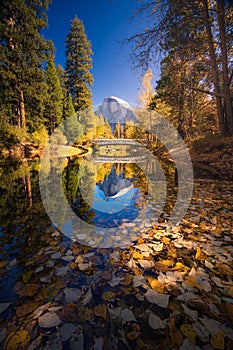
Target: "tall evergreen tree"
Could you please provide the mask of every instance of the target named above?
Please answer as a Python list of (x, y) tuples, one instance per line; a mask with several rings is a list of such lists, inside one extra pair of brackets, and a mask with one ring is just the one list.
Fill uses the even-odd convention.
[(45, 73), (47, 86), (47, 100), (45, 106), (45, 116), (48, 127), (50, 134), (54, 131), (54, 129), (58, 124), (62, 122), (63, 108), (63, 95), (54, 60), (54, 58), (51, 54), (48, 59)]
[(72, 99), (70, 93), (67, 98), (67, 101), (64, 109), (65, 127), (65, 133), (69, 141), (76, 139), (82, 134), (83, 130), (81, 123), (78, 121), (77, 117), (73, 104)]
[(71, 22), (71, 26), (70, 31), (66, 38), (66, 70), (68, 77), (68, 87), (72, 97), (75, 110), (78, 111), (92, 106), (92, 102), (91, 100), (92, 96), (90, 88), (93, 83), (93, 77), (90, 71), (92, 67), (92, 54), (91, 44), (87, 37), (82, 21), (76, 16)]
[(3, 113), (2, 118), (24, 129), (28, 128), (30, 131), (36, 128), (40, 122), (43, 112), (45, 94), (44, 93), (45, 88), (44, 73), (42, 66), (46, 58), (46, 53), (53, 49), (51, 43), (47, 41), (41, 36), (40, 32), (47, 24), (46, 11), (51, 0), (2, 0), (0, 3), (0, 54), (1, 58), (0, 69), (0, 101)]
[(57, 68), (56, 66), (57, 73), (60, 83), (62, 90), (64, 100), (68, 95), (67, 84), (68, 82), (67, 75), (63, 67), (59, 64), (58, 64)]

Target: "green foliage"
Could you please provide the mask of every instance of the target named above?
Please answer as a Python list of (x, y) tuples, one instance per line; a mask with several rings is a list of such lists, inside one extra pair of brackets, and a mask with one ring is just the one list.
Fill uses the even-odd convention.
[(13, 146), (19, 145), (21, 142), (25, 141), (26, 137), (26, 135), (25, 131), (16, 126), (11, 125), (5, 122), (1, 122), (0, 125), (0, 136), (1, 134), (0, 141), (0, 149), (6, 148), (9, 149)]
[(49, 130), (50, 134), (53, 132), (55, 127), (62, 122), (63, 108), (63, 95), (62, 90), (57, 72), (54, 61), (54, 58), (51, 54), (48, 59), (45, 74), (45, 78), (47, 85), (47, 99), (45, 105), (45, 109), (44, 113), (48, 130)]
[(92, 104), (91, 99), (92, 95), (90, 89), (90, 88), (93, 83), (93, 79), (92, 75), (90, 71), (92, 67), (92, 52), (91, 45), (87, 38), (83, 24), (77, 16), (71, 21), (71, 27), (69, 33), (66, 38), (66, 70), (68, 78), (68, 88), (73, 100), (73, 103), (76, 111), (90, 107)]
[[(1, 58), (0, 77), (0, 102), (2, 109), (2, 115), (7, 122), (24, 127), (25, 121), (23, 110), (25, 110), (26, 121), (26, 125), (29, 131), (32, 131), (42, 122), (46, 88), (42, 66), (46, 58), (47, 52), (53, 50), (52, 44), (44, 39), (39, 32), (47, 25), (47, 20), (46, 13), (50, 0), (45, 0), (41, 1), (37, 0), (27, 2), (23, 0), (4, 0), (0, 2), (0, 30), (1, 34), (0, 41), (0, 54)], [(24, 97), (24, 102), (21, 98)]]
[(78, 120), (77, 115), (75, 112), (74, 107), (72, 101), (71, 95), (69, 93), (66, 105), (64, 110), (64, 114), (65, 122), (64, 121), (65, 129), (65, 133), (67, 137), (68, 140), (73, 143), (77, 139), (78, 139), (83, 132), (83, 128), (81, 124)]

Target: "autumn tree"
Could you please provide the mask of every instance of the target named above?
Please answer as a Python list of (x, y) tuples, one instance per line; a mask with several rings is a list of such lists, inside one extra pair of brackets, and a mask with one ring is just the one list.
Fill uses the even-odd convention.
[[(189, 85), (190, 89), (201, 91), (204, 93), (214, 97), (216, 103), (216, 107), (220, 130), (222, 135), (229, 135), (233, 134), (232, 123), (233, 119), (232, 112), (232, 93), (230, 90), (230, 83), (232, 75), (229, 70), (232, 53), (232, 8), (225, 6), (224, 0), (216, 0), (210, 2), (206, 0), (200, 1), (183, 0), (178, 2), (173, 0), (157, 1), (156, 2), (147, 0), (139, 3), (139, 7), (137, 13), (142, 13), (146, 21), (146, 28), (136, 33), (128, 40), (133, 46), (134, 61), (141, 67), (147, 67), (150, 61), (154, 61), (158, 59), (158, 52), (169, 56), (173, 55), (174, 59), (179, 58), (181, 64), (193, 66), (194, 69), (198, 68), (190, 63), (199, 59), (199, 82), (204, 85), (200, 87), (191, 86), (189, 81), (186, 80), (186, 72), (179, 70), (183, 76), (182, 80), (185, 82), (184, 89)], [(171, 75), (175, 72), (170, 71)], [(195, 69), (191, 73), (195, 73)]]
[(66, 70), (68, 78), (68, 88), (73, 100), (74, 107), (76, 111), (91, 107), (92, 105), (92, 100), (91, 87), (93, 83), (93, 77), (90, 71), (92, 67), (92, 54), (91, 44), (87, 37), (82, 21), (76, 16), (71, 22), (70, 30), (66, 38)]
[(152, 70), (149, 68), (148, 68), (142, 78), (142, 80), (138, 97), (139, 102), (141, 103), (143, 107), (149, 107), (153, 97), (154, 93), (154, 87), (152, 83), (153, 75)]

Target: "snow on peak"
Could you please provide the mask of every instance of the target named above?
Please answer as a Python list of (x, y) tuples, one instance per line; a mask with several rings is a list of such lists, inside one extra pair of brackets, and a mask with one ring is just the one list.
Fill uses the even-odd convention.
[(114, 96), (110, 96), (109, 98), (114, 100), (125, 107), (130, 109), (131, 108), (128, 102), (118, 97)]

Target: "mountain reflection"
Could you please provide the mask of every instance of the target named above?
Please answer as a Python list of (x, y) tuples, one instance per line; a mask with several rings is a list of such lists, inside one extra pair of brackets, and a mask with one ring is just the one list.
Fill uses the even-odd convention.
[[(80, 175), (77, 179), (77, 172), (74, 172), (71, 165), (68, 165), (69, 173), (66, 173), (66, 187), (69, 188), (71, 182), (77, 189), (75, 196), (73, 194), (70, 203), (74, 211), (80, 218), (88, 223), (98, 227), (116, 227), (120, 225), (124, 222), (131, 222), (137, 217), (140, 210), (145, 204), (147, 189), (147, 182), (140, 169), (136, 164), (107, 163), (100, 165), (93, 164), (92, 162), (81, 162), (79, 170)], [(72, 175), (76, 174), (76, 186), (73, 182)], [(81, 167), (86, 170), (84, 173)]]

